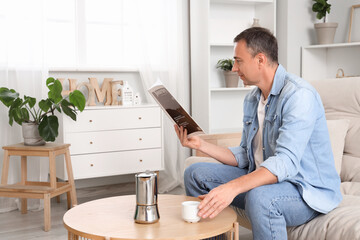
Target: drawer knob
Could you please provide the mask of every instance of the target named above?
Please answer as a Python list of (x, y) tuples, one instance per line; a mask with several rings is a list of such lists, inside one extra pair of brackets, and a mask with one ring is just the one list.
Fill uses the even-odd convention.
[(90, 143), (91, 144), (93, 144), (92, 140)]
[(139, 138), (139, 141), (142, 141), (142, 138)]
[(90, 123), (94, 122), (92, 121), (94, 120), (89, 120)]
[(138, 117), (139, 120), (143, 119), (141, 118), (143, 117)]
[(138, 161), (143, 162), (143, 160), (141, 159)]
[(89, 165), (92, 167), (95, 165), (91, 164)]

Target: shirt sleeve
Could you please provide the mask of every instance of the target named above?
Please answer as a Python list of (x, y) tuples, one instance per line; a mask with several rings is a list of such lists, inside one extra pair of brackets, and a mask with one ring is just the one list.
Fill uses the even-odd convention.
[(246, 137), (243, 130), (240, 146), (234, 147), (229, 147), (229, 149), (233, 154), (234, 155), (237, 162), (239, 168), (244, 168), (248, 167), (249, 163), (249, 160), (248, 160), (246, 148), (244, 144), (246, 141)]
[(320, 112), (319, 102), (317, 100), (315, 93), (305, 88), (299, 89), (287, 99), (283, 106), (281, 123), (279, 129), (279, 135), (276, 143), (275, 154), (264, 161), (260, 166), (266, 168), (278, 178), (278, 183), (294, 177), (298, 173), (301, 160), (310, 138), (314, 129), (315, 124)]

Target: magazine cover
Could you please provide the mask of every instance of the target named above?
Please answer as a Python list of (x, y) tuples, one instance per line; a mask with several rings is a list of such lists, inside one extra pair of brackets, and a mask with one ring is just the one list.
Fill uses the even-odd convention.
[(188, 136), (196, 135), (200, 134), (204, 134), (204, 132), (192, 118), (183, 108), (178, 102), (165, 87), (159, 79), (152, 87), (148, 90), (150, 94), (170, 118), (174, 123), (178, 125), (178, 127), (182, 126), (183, 128), (187, 129)]

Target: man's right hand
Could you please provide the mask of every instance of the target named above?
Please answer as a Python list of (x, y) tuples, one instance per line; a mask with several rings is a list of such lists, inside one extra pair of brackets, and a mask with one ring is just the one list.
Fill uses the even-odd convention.
[(180, 129), (176, 124), (174, 125), (175, 131), (183, 147), (186, 147), (191, 148), (197, 150), (199, 149), (201, 145), (203, 140), (198, 136), (196, 136), (188, 137), (187, 132), (188, 131), (181, 126)]

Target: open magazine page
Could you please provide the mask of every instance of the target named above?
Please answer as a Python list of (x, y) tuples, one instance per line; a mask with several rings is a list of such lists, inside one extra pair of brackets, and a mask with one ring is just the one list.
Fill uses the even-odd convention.
[(173, 122), (179, 126), (183, 126), (183, 128), (187, 129), (188, 136), (190, 136), (204, 133), (202, 129), (198, 125), (171, 94), (160, 81), (158, 81), (148, 90), (150, 94), (156, 101), (170, 118)]

